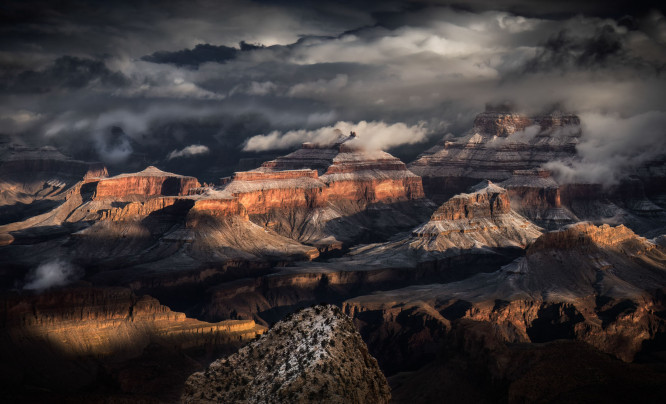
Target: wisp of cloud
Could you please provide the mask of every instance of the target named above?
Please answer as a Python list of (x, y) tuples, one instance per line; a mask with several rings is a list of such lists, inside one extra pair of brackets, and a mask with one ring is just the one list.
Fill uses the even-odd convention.
[(25, 290), (33, 290), (40, 291), (54, 287), (66, 285), (78, 279), (81, 274), (79, 269), (66, 261), (57, 259), (40, 264), (35, 270), (30, 272), (26, 278)]

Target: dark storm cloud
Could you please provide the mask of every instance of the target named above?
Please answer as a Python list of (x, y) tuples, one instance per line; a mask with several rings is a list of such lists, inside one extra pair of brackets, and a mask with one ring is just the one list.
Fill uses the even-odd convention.
[(251, 44), (241, 41), (238, 48), (224, 46), (222, 45), (218, 46), (207, 44), (198, 44), (192, 49), (184, 49), (176, 52), (160, 51), (154, 53), (143, 57), (141, 59), (148, 62), (173, 64), (177, 66), (185, 66), (198, 67), (200, 64), (209, 62), (224, 63), (237, 57), (238, 53), (262, 48), (262, 45)]
[(566, 30), (562, 30), (547, 40), (542, 49), (533, 59), (527, 62), (525, 71), (530, 72), (553, 69), (564, 69), (580, 67), (589, 68), (602, 66), (610, 62), (620, 63), (629, 63), (625, 56), (621, 35), (616, 32), (615, 28), (609, 25), (602, 25), (592, 37), (576, 37)]
[[(199, 1), (191, 2), (172, 1), (158, 7), (149, 2), (81, 3), (8, 3), (2, 14), (0, 53), (4, 93), (0, 95), (0, 117), (5, 131), (39, 143), (55, 144), (76, 155), (103, 159), (120, 170), (137, 161), (174, 164), (198, 159), (174, 158), (166, 163), (164, 157), (194, 145), (208, 148), (206, 164), (218, 164), (217, 155), (230, 161), (242, 155), (241, 149), (264, 150), (289, 146), (337, 127), (381, 128), (392, 135), (372, 137), (373, 147), (397, 147), (436, 140), (449, 132), (459, 136), (487, 103), (510, 101), (526, 112), (538, 112), (557, 104), (582, 115), (591, 134), (584, 150), (588, 163), (597, 164), (618, 150), (599, 147), (608, 118), (617, 120), (617, 127), (642, 128), (650, 139), (660, 133), (645, 128), (659, 124), (664, 108), (665, 80), (661, 72), (666, 62), (666, 22), (662, 12), (615, 3), (611, 12), (605, 1), (580, 4), (572, 2), (408, 2), (388, 1), (361, 3), (348, 1), (300, 2), (224, 1)], [(623, 166), (633, 166), (647, 156), (617, 135), (613, 141), (623, 145)]]
[(114, 72), (107, 68), (103, 61), (69, 56), (62, 56), (55, 60), (52, 64), (41, 70), (27, 70), (12, 74), (8, 74), (3, 77), (0, 86), (4, 92), (25, 93), (43, 93), (58, 89), (79, 89), (90, 86), (103, 86), (115, 88), (127, 86), (131, 83), (122, 73)]

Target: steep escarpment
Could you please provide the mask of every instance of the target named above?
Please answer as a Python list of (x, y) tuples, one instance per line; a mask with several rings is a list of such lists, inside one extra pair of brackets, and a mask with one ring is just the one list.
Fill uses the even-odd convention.
[[(91, 386), (96, 387), (113, 381), (109, 394), (152, 394), (163, 397), (178, 393), (178, 383), (184, 380), (183, 370), (196, 368), (200, 366), (194, 358), (206, 351), (228, 352), (263, 332), (265, 328), (249, 320), (208, 323), (189, 318), (182, 313), (173, 312), (149, 296), (138, 297), (125, 288), (92, 288), (83, 286), (37, 294), (9, 294), (2, 297), (2, 329), (1, 333), (3, 362), (0, 368), (5, 392), (24, 394), (33, 388), (38, 396), (40, 389), (49, 389), (55, 394), (67, 394), (72, 400)], [(180, 370), (158, 364), (174, 360), (185, 368)], [(161, 360), (152, 355), (157, 350), (164, 356)], [(143, 358), (143, 365), (133, 362), (135, 358)], [(156, 377), (156, 382), (145, 382)]]
[(471, 130), (456, 141), (447, 141), (428, 150), (409, 166), (410, 170), (423, 178), (426, 195), (438, 203), (483, 179), (498, 181), (507, 180), (515, 170), (526, 170), (540, 167), (544, 163), (573, 157), (581, 134), (579, 117), (571, 114), (555, 113), (548, 115), (529, 117), (513, 113), (493, 112), (485, 112), (478, 115)]
[(88, 182), (96, 182), (94, 185), (94, 198), (99, 199), (108, 198), (116, 200), (122, 200), (128, 197), (135, 196), (143, 198), (158, 195), (166, 196), (187, 195), (191, 189), (199, 187), (200, 185), (196, 178), (192, 177), (183, 176), (162, 171), (152, 166), (150, 166), (141, 172), (129, 174), (122, 174), (112, 177), (100, 179), (96, 181), (92, 179)]
[(276, 324), (258, 340), (247, 345), (234, 355), (215, 361), (205, 371), (193, 374), (187, 381), (182, 399), (187, 403), (230, 402), (267, 402), (388, 403), (390, 396), (388, 385), (375, 360), (368, 352), (367, 348), (350, 319), (335, 306), (320, 305), (297, 312)]
[(581, 223), (557, 232), (547, 233), (538, 238), (523, 257), (493, 273), (476, 275), (463, 281), (446, 284), (418, 286), (348, 300), (345, 304), (345, 311), (352, 316), (368, 310), (381, 311), (402, 304), (427, 304), (449, 320), (469, 319), (489, 323), (506, 342), (543, 342), (564, 338), (584, 341), (601, 350), (629, 362), (650, 341), (662, 338), (666, 329), (666, 323), (661, 313), (664, 307), (663, 290), (666, 286), (666, 252), (660, 247), (636, 235), (624, 226), (594, 226), (588, 223)]
[(561, 201), (560, 186), (553, 178), (550, 172), (541, 169), (515, 170), (510, 178), (498, 184), (507, 190), (514, 209), (519, 213), (538, 225), (553, 230), (578, 221), (575, 215), (562, 205)]

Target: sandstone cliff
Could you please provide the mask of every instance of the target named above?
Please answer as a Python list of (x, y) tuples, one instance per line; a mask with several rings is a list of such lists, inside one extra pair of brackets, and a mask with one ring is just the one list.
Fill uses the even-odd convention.
[(487, 180), (472, 188), (470, 193), (465, 193), (454, 196), (436, 210), (429, 221), (413, 229), (410, 236), (397, 239), (384, 243), (358, 247), (350, 252), (349, 259), (354, 261), (354, 265), (370, 262), (383, 262), (387, 266), (399, 265), (412, 266), (417, 263), (465, 254), (465, 252), (480, 254), (492, 254), (494, 249), (512, 248), (523, 249), (541, 234), (542, 230), (512, 210), (507, 191)]
[(89, 179), (89, 182), (94, 183), (94, 199), (110, 198), (116, 200), (124, 200), (129, 197), (136, 196), (143, 198), (158, 195), (167, 196), (188, 195), (189, 191), (193, 188), (199, 187), (200, 185), (196, 178), (192, 177), (183, 176), (162, 171), (152, 166), (150, 166), (141, 172), (128, 174), (123, 174), (108, 178), (96, 179)]
[(343, 138), (332, 145), (320, 145), (304, 144), (302, 148), (287, 155), (265, 163), (259, 168), (251, 171), (235, 173), (233, 177), (224, 180), (220, 192), (238, 200), (254, 222), (271, 229), (282, 235), (326, 250), (367, 237), (371, 227), (373, 234), (385, 237), (399, 229), (413, 227), (431, 208), (424, 196), (420, 177), (410, 172), (400, 160), (383, 151), (366, 151), (350, 147), (346, 141), (352, 138)]
[[(2, 297), (0, 342), (3, 360), (0, 369), (4, 392), (15, 394), (17, 398), (38, 397), (45, 388), (56, 396), (66, 394), (64, 401), (75, 401), (86, 391), (91, 392), (112, 381), (112, 387), (106, 393), (112, 396), (118, 394), (147, 394), (165, 399), (179, 391), (179, 385), (184, 379), (182, 372), (201, 366), (188, 355), (208, 351), (226, 352), (238, 347), (242, 342), (252, 340), (266, 329), (250, 320), (236, 320), (208, 323), (189, 318), (182, 313), (173, 312), (149, 296), (138, 297), (125, 288), (95, 288), (80, 286), (67, 289), (55, 290), (40, 294), (7, 294)], [(177, 361), (183, 370), (168, 365), (168, 361)], [(162, 357), (155, 357), (152, 352), (161, 352)]]
[(290, 403), (324, 402), (329, 403), (388, 403), (390, 396), (388, 385), (375, 360), (368, 352), (367, 348), (350, 319), (334, 306), (322, 305), (297, 312), (278, 323), (260, 338), (229, 357), (215, 362), (203, 372), (195, 373), (187, 380), (182, 401), (189, 403), (234, 402), (243, 403), (261, 402)]

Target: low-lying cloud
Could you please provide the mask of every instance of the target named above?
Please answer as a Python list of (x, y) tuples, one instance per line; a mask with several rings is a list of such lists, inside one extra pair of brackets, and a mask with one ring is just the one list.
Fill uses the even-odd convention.
[(25, 290), (31, 290), (40, 291), (54, 287), (63, 286), (75, 281), (80, 278), (81, 272), (79, 268), (66, 261), (60, 260), (53, 260), (41, 264), (33, 271), (30, 272), (26, 278)]
[(186, 157), (192, 157), (197, 155), (201, 155), (208, 154), (210, 151), (208, 147), (204, 145), (191, 145), (179, 150), (174, 150), (167, 155), (167, 159), (170, 160), (177, 158)]
[(652, 111), (625, 118), (614, 114), (589, 113), (580, 115), (583, 134), (580, 143), (577, 147), (578, 158), (570, 161), (557, 161), (546, 164), (545, 168), (552, 170), (558, 179), (563, 182), (588, 182), (609, 185), (615, 184), (624, 177), (633, 173), (642, 165), (663, 155), (666, 150), (666, 113), (659, 111)]
[(370, 122), (362, 121), (356, 123), (341, 121), (332, 126), (328, 126), (313, 130), (295, 130), (284, 132), (274, 131), (266, 135), (259, 135), (249, 138), (243, 148), (244, 151), (256, 151), (276, 150), (292, 148), (306, 142), (311, 142), (324, 145), (329, 144), (353, 132), (358, 136), (348, 144), (369, 150), (384, 150), (401, 145), (418, 143), (426, 140), (427, 131), (424, 123), (410, 126), (403, 123), (390, 124), (374, 121)]

